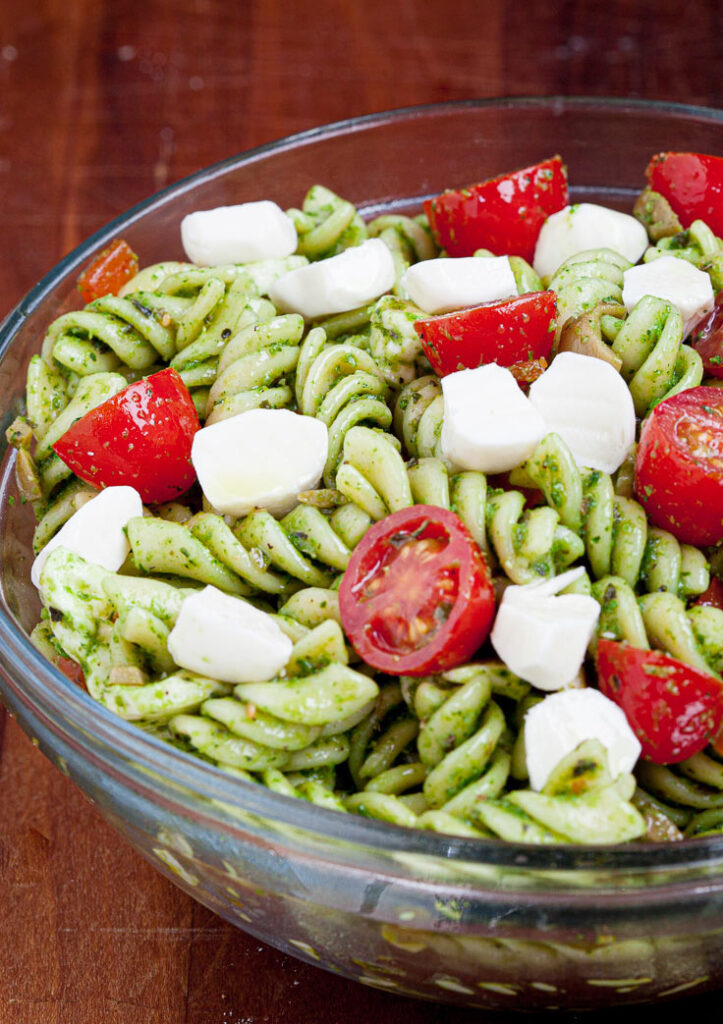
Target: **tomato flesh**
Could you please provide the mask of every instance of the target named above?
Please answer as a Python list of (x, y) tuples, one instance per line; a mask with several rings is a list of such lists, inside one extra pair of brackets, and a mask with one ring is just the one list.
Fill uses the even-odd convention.
[(424, 203), (431, 229), (438, 243), (452, 256), (471, 256), (478, 248), (486, 248), (498, 255), (519, 255), (531, 263), (540, 229), (547, 217), (568, 205), (569, 199), (566, 170), (559, 155), (538, 164), (459, 190), (451, 190)]
[(138, 258), (125, 241), (121, 239), (115, 239), (107, 248), (103, 250), (81, 274), (77, 282), (77, 287), (84, 302), (89, 303), (108, 294), (117, 294), (123, 285), (138, 273), (139, 265)]
[(696, 545), (715, 545), (723, 538), (723, 390), (715, 387), (700, 386), (682, 392), (660, 403), (653, 411), (643, 426), (636, 456), (635, 471), (635, 491), (651, 521), (657, 526), (668, 530), (681, 541)]
[(665, 197), (685, 228), (697, 219), (703, 219), (717, 236), (723, 234), (723, 158), (710, 155), (682, 152), (665, 152), (653, 156), (646, 170), (646, 176), (651, 188)]
[(698, 326), (691, 338), (691, 344), (702, 358), (705, 372), (709, 375), (718, 378), (723, 378), (723, 294), (718, 294), (715, 306), (711, 312)]
[(369, 665), (386, 672), (416, 676), (446, 670), (466, 662), (487, 638), (495, 610), (494, 591), (483, 555), (459, 518), (452, 511), (420, 504), (387, 516), (369, 529), (356, 548), (338, 590), (342, 624), (355, 649)]
[(703, 750), (716, 735), (723, 720), (723, 682), (713, 675), (705, 673), (662, 652), (638, 648), (602, 637), (599, 641), (597, 654), (600, 691), (623, 709), (631, 727), (640, 741), (644, 758), (658, 764), (678, 763)]
[(503, 301), (490, 303), (443, 315), (427, 320), (415, 321), (414, 326), (430, 364), (438, 376), (492, 362), (508, 367), (550, 357), (554, 336), (557, 302), (555, 293), (550, 291), (527, 294)]
[(171, 500), (186, 491), (196, 479), (190, 458), (192, 441), (200, 423), (193, 401), (181, 378), (173, 368), (167, 368), (129, 386), (76, 421), (52, 447), (77, 476), (97, 488), (119, 485), (128, 485), (136, 488), (144, 502), (155, 503)]

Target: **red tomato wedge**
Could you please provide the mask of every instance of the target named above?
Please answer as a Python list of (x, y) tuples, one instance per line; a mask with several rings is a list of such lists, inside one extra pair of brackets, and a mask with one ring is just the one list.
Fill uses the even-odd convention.
[(651, 521), (657, 526), (668, 530), (681, 541), (696, 545), (713, 545), (723, 539), (723, 388), (700, 386), (679, 393), (657, 405), (643, 426), (636, 456), (635, 471), (635, 490)]
[(84, 303), (89, 303), (108, 294), (116, 294), (126, 282), (138, 273), (139, 265), (138, 258), (123, 239), (115, 239), (107, 248), (103, 250), (81, 274), (78, 279), (77, 286)]
[(414, 328), (421, 340), (424, 351), (434, 371), (439, 376), (493, 362), (505, 367), (540, 359), (549, 359), (554, 338), (557, 301), (554, 291), (546, 291), (526, 294), (503, 301), (490, 303), (416, 322)]
[(343, 628), (360, 656), (370, 665), (385, 672), (415, 676), (444, 671), (468, 661), (487, 637), (495, 611), (494, 592), (484, 557), (461, 520), (452, 511), (425, 505), (416, 505), (389, 515), (371, 527), (356, 548), (338, 590)]
[(559, 155), (540, 163), (460, 190), (451, 190), (423, 203), (431, 228), (438, 243), (452, 256), (471, 256), (478, 248), (487, 248), (497, 255), (518, 255), (531, 262), (540, 230), (546, 218), (569, 204), (569, 197), (566, 170)]
[(693, 332), (690, 343), (702, 358), (705, 372), (711, 376), (718, 378), (723, 378), (723, 293), (717, 296), (715, 307)]
[(723, 583), (716, 577), (711, 577), (710, 583), (706, 591), (699, 596), (694, 602), (696, 606), (712, 607), (723, 610)]
[(144, 502), (159, 503), (176, 498), (190, 487), (196, 477), (190, 458), (192, 441), (200, 423), (193, 401), (181, 378), (173, 368), (167, 368), (129, 386), (76, 421), (52, 447), (78, 477), (98, 488), (116, 485), (127, 485), (136, 488)]
[(665, 197), (685, 228), (697, 219), (703, 219), (717, 236), (723, 234), (723, 157), (683, 152), (664, 152), (653, 156), (646, 170), (646, 176), (651, 188)]
[(599, 685), (601, 692), (623, 709), (631, 727), (642, 744), (642, 757), (658, 764), (677, 763), (700, 751), (715, 737), (723, 720), (723, 682), (713, 675), (701, 671), (676, 659), (661, 651), (646, 650), (601, 637), (597, 650)]

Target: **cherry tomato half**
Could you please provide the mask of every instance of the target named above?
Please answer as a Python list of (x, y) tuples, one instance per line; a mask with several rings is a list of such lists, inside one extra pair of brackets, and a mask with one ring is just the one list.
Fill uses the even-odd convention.
[(568, 205), (569, 199), (566, 170), (559, 155), (540, 163), (457, 191), (451, 190), (423, 203), (432, 231), (439, 244), (452, 256), (471, 256), (478, 248), (487, 248), (498, 255), (519, 255), (531, 262), (540, 230), (547, 217)]
[(196, 479), (190, 458), (192, 441), (200, 423), (193, 401), (181, 378), (174, 369), (168, 368), (132, 384), (76, 421), (52, 447), (78, 477), (98, 488), (116, 485), (128, 485), (136, 488), (144, 502), (156, 503), (171, 500), (186, 491)]
[(723, 234), (723, 157), (682, 152), (665, 152), (653, 156), (646, 170), (646, 176), (651, 188), (665, 197), (685, 228), (697, 219), (703, 219), (717, 236)]
[(601, 691), (623, 709), (631, 727), (642, 744), (642, 757), (658, 764), (677, 763), (702, 750), (717, 733), (723, 720), (723, 682), (713, 675), (705, 673), (662, 652), (639, 648), (600, 637), (597, 651), (599, 686)]
[(702, 358), (705, 372), (711, 376), (718, 378), (723, 378), (723, 294), (718, 294), (714, 308), (702, 322), (697, 326), (692, 335), (691, 344)]
[(360, 656), (370, 665), (388, 673), (418, 676), (449, 669), (467, 661), (487, 638), (495, 610), (494, 591), (483, 555), (460, 519), (452, 511), (425, 505), (416, 505), (397, 512), (372, 525), (356, 548), (338, 590), (343, 627)]
[(723, 539), (723, 388), (700, 386), (679, 393), (657, 405), (643, 426), (635, 464), (635, 490), (651, 521), (657, 526), (668, 530), (683, 542), (698, 545), (713, 545)]
[(83, 301), (87, 303), (109, 294), (117, 294), (121, 287), (137, 273), (139, 268), (138, 258), (123, 239), (115, 239), (107, 248), (103, 250), (79, 276), (77, 286)]
[(423, 349), (434, 371), (439, 376), (493, 362), (506, 367), (542, 358), (549, 359), (554, 339), (557, 299), (553, 291), (526, 294), (502, 301), (489, 303), (425, 320), (415, 321), (414, 328), (421, 340)]

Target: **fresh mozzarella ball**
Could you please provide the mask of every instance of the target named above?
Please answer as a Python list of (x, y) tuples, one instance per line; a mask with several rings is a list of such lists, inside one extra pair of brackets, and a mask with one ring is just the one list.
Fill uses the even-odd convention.
[(597, 690), (586, 688), (567, 690), (547, 697), (528, 711), (525, 718), (524, 731), (527, 766), (531, 788), (541, 790), (552, 772), (562, 759), (586, 740), (598, 740), (606, 749), (612, 778), (631, 772), (640, 754), (641, 746), (621, 708)]
[(456, 468), (493, 473), (507, 471), (519, 465), (530, 455), (545, 433), (544, 420), (521, 390), (510, 371), (493, 362), (476, 368), (455, 372), (442, 378), (444, 413), (441, 442), (443, 456)]
[(371, 302), (392, 288), (395, 282), (395, 265), (390, 251), (382, 239), (370, 239), (335, 256), (314, 262), (284, 275), (273, 284), (268, 295), (281, 312), (296, 312), (309, 319), (348, 311)]
[(292, 643), (271, 616), (255, 608), (246, 601), (226, 594), (211, 585), (184, 599), (177, 621), (168, 638), (168, 649), (176, 664), (185, 669), (222, 681), (231, 683), (268, 681), (278, 674), (291, 656)]
[(547, 431), (558, 433), (569, 447), (578, 465), (612, 473), (621, 465), (635, 440), (635, 413), (633, 400), (625, 381), (611, 365), (598, 358), (570, 352), (562, 352), (557, 355), (548, 369), (532, 384), (529, 394), (530, 401), (544, 419)]
[(505, 588), (491, 635), (491, 642), (498, 655), (514, 673), (543, 690), (558, 690), (570, 685), (574, 680), (582, 664), (599, 616), (600, 606), (594, 598), (579, 594), (557, 594), (581, 576), (582, 568), (569, 571), (551, 579), (520, 586), (512, 585)]
[(212, 506), (222, 514), (244, 515), (253, 508), (266, 508), (274, 514), (283, 514), (293, 507), (300, 492), (316, 486), (320, 480), (328, 454), (328, 433), (326, 425), (316, 418), (276, 409), (253, 409), (217, 422), (198, 431), (193, 438), (191, 459), (204, 494)]
[(181, 224), (182, 245), (190, 261), (201, 266), (246, 262), (287, 257), (296, 250), (297, 236), (293, 221), (273, 202), (265, 200), (194, 212), (184, 217)]
[(580, 252), (601, 247), (611, 249), (634, 263), (641, 257), (648, 245), (646, 229), (632, 216), (594, 204), (580, 203), (563, 209), (551, 215), (543, 225), (537, 241), (533, 265), (537, 274), (544, 278), (550, 278), (565, 260)]
[(34, 585), (39, 588), (42, 569), (49, 555), (55, 548), (63, 546), (89, 562), (97, 564), (111, 571), (118, 571), (129, 553), (129, 544), (124, 530), (129, 520), (144, 514), (140, 494), (130, 486), (115, 486), (104, 489), (80, 508), (74, 514), (45, 546), (34, 560), (31, 571), (31, 579)]
[(426, 260), (413, 265), (403, 275), (401, 283), (415, 304), (429, 314), (443, 313), (502, 299), (517, 295), (516, 282), (507, 256), (495, 257), (477, 257), (441, 258)]
[(715, 296), (709, 275), (695, 267), (685, 259), (672, 256), (661, 256), (641, 265), (633, 267), (623, 274), (623, 302), (629, 313), (646, 294), (669, 302), (679, 309), (684, 325), (684, 335), (703, 316), (714, 308)]

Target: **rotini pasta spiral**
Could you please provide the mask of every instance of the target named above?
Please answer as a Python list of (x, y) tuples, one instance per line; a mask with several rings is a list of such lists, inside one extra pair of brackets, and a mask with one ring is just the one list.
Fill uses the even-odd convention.
[(298, 239), (298, 253), (311, 260), (320, 259), (335, 255), (352, 246), (358, 245), (368, 237), (367, 227), (352, 203), (343, 199), (322, 185), (313, 185), (303, 200), (302, 209), (290, 208), (287, 212), (296, 227)]
[(300, 342), (304, 332), (304, 319), (296, 313), (270, 317), (247, 325), (228, 341), (213, 371), (215, 377), (204, 382), (211, 383), (206, 406), (206, 423), (210, 424), (254, 408), (282, 408), (293, 404), (294, 394), (291, 383), (301, 352)]
[(299, 357), (296, 375), (296, 396), (299, 412), (322, 419), (329, 429), (329, 451), (324, 473), (324, 481), (327, 487), (333, 487), (346, 435), (356, 424), (368, 423), (385, 430), (391, 425), (392, 415), (385, 401), (388, 389), (381, 372), (374, 359), (366, 352), (349, 342), (328, 344), (324, 330), (318, 327), (311, 330), (304, 340)]
[(681, 837), (698, 837), (723, 833), (723, 764), (718, 754), (711, 747), (675, 765), (664, 766), (643, 761), (636, 767), (636, 775), (644, 797), (652, 800), (658, 810), (683, 831)]
[[(223, 518), (213, 513), (200, 513), (182, 524), (151, 518), (131, 519), (127, 529), (134, 565), (144, 573), (171, 575), (214, 586), (228, 593), (245, 596), (258, 592), (276, 595), (290, 594), (301, 585), (327, 588), (347, 564), (351, 551), (334, 530), (334, 518), (327, 519), (317, 508), (301, 505), (279, 521), (265, 510), (256, 510), (230, 527)], [(313, 552), (313, 560), (304, 554), (304, 550)]]
[(663, 255), (672, 255), (685, 259), (699, 269), (709, 273), (714, 292), (718, 293), (723, 287), (723, 241), (717, 237), (703, 220), (694, 220), (689, 228), (658, 239), (655, 245), (646, 251), (643, 258), (645, 262), (649, 262)]
[[(53, 445), (75, 421), (122, 390), (128, 384), (124, 377), (115, 372), (99, 372), (79, 379), (72, 397), (58, 413), (52, 424), (44, 427), (41, 438), (36, 445), (34, 456), (39, 481), (44, 497), (49, 498), (58, 486), (72, 477), (72, 472), (52, 449)], [(36, 364), (32, 371), (34, 375), (39, 372)]]
[(521, 697), (529, 688), (499, 663), (482, 663), (453, 670), (436, 679), (422, 680), (414, 691), (414, 708), (421, 722), (417, 744), (420, 760), (429, 770), (422, 789), (429, 807), (474, 822), (474, 809), (478, 802), (499, 796), (505, 788), (510, 770), (512, 737), (508, 730), (504, 714), (492, 695)]
[(651, 296), (643, 296), (619, 329), (611, 349), (621, 360), (621, 373), (628, 383), (637, 415), (642, 416), (654, 405), (663, 399), (700, 383), (703, 375), (703, 362), (695, 350), (683, 344), (683, 322), (679, 311), (669, 303)]
[(679, 543), (669, 532), (649, 527), (643, 508), (633, 500), (616, 494), (611, 477), (597, 470), (580, 469), (564, 441), (557, 434), (547, 434), (519, 472), (511, 473), (511, 480), (519, 484), (531, 484), (542, 491), (549, 506), (557, 512), (563, 525), (583, 537), (588, 560), (595, 577), (611, 575), (622, 577), (632, 587), (639, 585), (650, 591), (663, 589), (682, 596), (702, 593), (708, 585), (709, 575), (704, 555), (696, 548)]
[(414, 328), (414, 322), (425, 319), (427, 315), (411, 302), (389, 295), (377, 301), (371, 309), (370, 320), (371, 325), (369, 342), (370, 352), (387, 382), (394, 387), (400, 387), (414, 379), (423, 356), (421, 341)]
[(567, 259), (555, 273), (549, 283), (549, 288), (557, 293), (557, 338), (567, 322), (601, 303), (622, 303), (623, 273), (633, 265), (621, 255), (609, 249), (596, 249), (579, 253)]
[(401, 440), (408, 454), (414, 458), (432, 457), (441, 457), (441, 433), (443, 422), (444, 409), (441, 384), (437, 377), (431, 374), (419, 377), (402, 388), (395, 403), (394, 420), (394, 432)]

